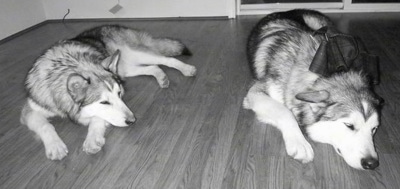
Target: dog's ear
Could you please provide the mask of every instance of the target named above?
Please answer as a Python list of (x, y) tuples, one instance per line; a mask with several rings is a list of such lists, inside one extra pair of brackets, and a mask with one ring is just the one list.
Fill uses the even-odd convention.
[(307, 102), (309, 102), (309, 107), (314, 114), (321, 114), (322, 111), (323, 113), (323, 109), (326, 108), (327, 105), (326, 100), (328, 100), (330, 96), (330, 94), (329, 92), (325, 90), (320, 90), (322, 91), (311, 91), (299, 93), (295, 96), (297, 98), (295, 99), (301, 100)]
[(82, 76), (78, 74), (70, 74), (67, 80), (67, 86), (68, 92), (72, 98), (76, 103), (82, 103), (82, 102), (84, 99), (85, 98), (87, 89), (90, 83), (90, 81), (86, 79)]
[(298, 93), (295, 97), (297, 98), (295, 99), (301, 100), (307, 102), (314, 103), (318, 103), (326, 101), (330, 97), (330, 93), (329, 92), (325, 90), (320, 90), (322, 91), (313, 91)]
[(120, 50), (116, 50), (113, 54), (102, 61), (102, 65), (104, 68), (109, 70), (115, 74), (118, 74), (118, 64), (120, 57)]

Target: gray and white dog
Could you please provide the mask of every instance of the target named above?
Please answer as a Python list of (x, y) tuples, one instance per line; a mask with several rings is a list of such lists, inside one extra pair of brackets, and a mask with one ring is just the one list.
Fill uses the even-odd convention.
[(304, 163), (312, 161), (314, 157), (313, 149), (302, 133), (303, 129), (310, 138), (315, 141), (332, 145), (350, 166), (359, 169), (374, 169), (379, 165), (378, 158), (373, 141), (373, 136), (379, 125), (379, 107), (380, 99), (371, 89), (371, 85), (363, 71), (351, 71), (336, 73), (328, 77), (324, 77), (309, 70), (310, 65), (322, 40), (323, 36), (313, 36), (314, 32), (320, 28), (326, 26), (332, 27), (333, 25), (329, 18), (319, 12), (310, 10), (291, 10), (293, 11), (273, 13), (263, 18), (255, 27), (250, 35), (247, 48), (249, 61), (255, 80), (244, 100), (243, 104), (244, 108), (253, 110), (260, 121), (274, 126), (279, 129), (282, 133), (288, 155)]
[(56, 132), (54, 127), (48, 119), (55, 116), (67, 117), (82, 125), (88, 126), (88, 133), (83, 145), (83, 150), (88, 153), (96, 153), (100, 151), (105, 142), (104, 134), (107, 126), (112, 125), (122, 127), (132, 124), (135, 120), (134, 115), (121, 98), (124, 92), (121, 82), (121, 78), (142, 75), (151, 75), (155, 77), (162, 88), (168, 87), (169, 82), (167, 76), (157, 65), (163, 65), (177, 69), (187, 76), (195, 76), (196, 68), (171, 57), (189, 53), (186, 47), (179, 41), (167, 38), (156, 38), (144, 32), (116, 25), (108, 25), (94, 28), (84, 32), (72, 39), (59, 41), (38, 58), (29, 72), (26, 79), (26, 89), (29, 94), (21, 115), (21, 123), (25, 124), (40, 137), (44, 144), (47, 157), (52, 160), (59, 160), (65, 157), (68, 151), (66, 146)]

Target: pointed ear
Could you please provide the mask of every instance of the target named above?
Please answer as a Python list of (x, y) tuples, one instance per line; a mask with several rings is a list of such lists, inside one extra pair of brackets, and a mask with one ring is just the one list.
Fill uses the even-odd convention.
[(67, 82), (67, 86), (68, 92), (74, 101), (78, 103), (81, 103), (84, 99), (85, 98), (87, 89), (90, 83), (88, 80), (87, 80), (82, 76), (78, 74), (72, 74), (68, 77)]
[(329, 92), (325, 90), (320, 90), (322, 91), (314, 91), (299, 93), (295, 96), (297, 98), (295, 99), (301, 100), (307, 102), (313, 103), (317, 103), (325, 101), (330, 97), (330, 93)]
[(115, 74), (119, 73), (118, 72), (118, 64), (120, 57), (120, 50), (116, 50), (110, 57), (108, 57), (101, 62), (103, 63), (101, 63), (104, 68), (109, 70)]

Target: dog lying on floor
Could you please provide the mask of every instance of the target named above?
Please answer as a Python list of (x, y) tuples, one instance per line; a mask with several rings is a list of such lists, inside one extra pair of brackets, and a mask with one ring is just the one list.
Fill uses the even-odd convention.
[(143, 75), (150, 75), (155, 77), (160, 87), (165, 88), (169, 86), (169, 81), (166, 75), (157, 65), (163, 65), (177, 69), (185, 76), (194, 76), (196, 72), (196, 67), (184, 63), (172, 57), (183, 54), (190, 55), (188, 49), (179, 41), (167, 38), (155, 38), (145, 32), (136, 30), (126, 27), (114, 25), (107, 25), (94, 28), (80, 34), (75, 38), (61, 41), (52, 46), (38, 58), (29, 72), (26, 79), (26, 89), (28, 93), (28, 97), (21, 114), (21, 123), (26, 125), (40, 137), (44, 144), (47, 158), (54, 160), (62, 160), (68, 153), (67, 148), (48, 119), (55, 116), (68, 117), (73, 121), (82, 125), (88, 126), (88, 133), (83, 145), (83, 151), (93, 154), (99, 152), (105, 143), (104, 133), (109, 125), (123, 127), (133, 124), (135, 120), (134, 115), (121, 98), (124, 92), (121, 78)]
[[(313, 62), (323, 60), (334, 64), (338, 63), (333, 54), (326, 55), (324, 50), (336, 45), (328, 46), (325, 40), (334, 40), (329, 38), (330, 32), (337, 34), (331, 21), (324, 15), (316, 11), (308, 10), (292, 10), (292, 11), (273, 13), (263, 18), (252, 31), (249, 38), (247, 49), (249, 64), (255, 79), (243, 102), (244, 108), (253, 110), (260, 121), (274, 126), (279, 129), (282, 133), (288, 155), (304, 163), (312, 161), (314, 157), (313, 149), (303, 135), (302, 130), (314, 141), (331, 144), (350, 166), (359, 169), (374, 169), (379, 165), (378, 158), (373, 141), (373, 137), (379, 125), (380, 99), (372, 90), (370, 75), (362, 66), (355, 68), (344, 65), (346, 69), (325, 75), (325, 71), (313, 73), (313, 69), (332, 67), (332, 65), (322, 65), (312, 66)], [(330, 29), (322, 35), (317, 35), (319, 29), (326, 27)], [(360, 56), (360, 63), (368, 53), (363, 54), (359, 53), (356, 59)], [(350, 58), (344, 56), (344, 62), (349, 64)], [(337, 37), (343, 35), (331, 35)]]

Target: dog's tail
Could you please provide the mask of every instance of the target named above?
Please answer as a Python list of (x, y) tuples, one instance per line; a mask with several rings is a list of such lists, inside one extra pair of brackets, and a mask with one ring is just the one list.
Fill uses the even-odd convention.
[(150, 45), (152, 49), (153, 50), (154, 50), (165, 56), (169, 56), (188, 55), (192, 55), (191, 51), (181, 42), (177, 40), (169, 38), (154, 38), (152, 41), (152, 43)]
[(299, 12), (296, 14), (301, 14), (301, 16), (303, 19), (305, 24), (310, 28), (315, 31), (323, 27), (333, 27), (334, 25), (332, 21), (326, 16), (323, 14), (317, 11), (311, 10), (294, 10), (294, 12)]

